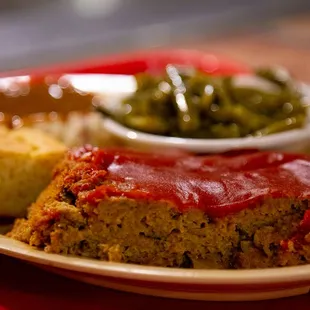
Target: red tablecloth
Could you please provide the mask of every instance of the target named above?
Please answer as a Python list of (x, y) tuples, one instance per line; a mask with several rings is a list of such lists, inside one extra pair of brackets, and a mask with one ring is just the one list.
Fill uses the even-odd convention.
[(124, 309), (129, 310), (133, 309), (137, 310), (142, 309), (150, 310), (154, 309), (159, 310), (169, 309), (186, 310), (202, 309), (219, 310), (231, 310), (236, 309), (241, 310), (294, 309), (310, 309), (310, 294), (287, 299), (267, 301), (237, 303), (201, 302), (181, 300), (176, 300), (144, 296), (120, 292), (81, 283), (48, 273), (37, 268), (13, 259), (2, 256), (0, 256), (0, 310), (41, 310), (58, 309), (91, 310), (95, 309), (118, 310)]

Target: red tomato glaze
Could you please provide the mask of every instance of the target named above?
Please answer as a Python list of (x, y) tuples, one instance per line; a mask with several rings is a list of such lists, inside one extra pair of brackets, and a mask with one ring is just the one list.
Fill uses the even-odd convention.
[[(261, 152), (251, 151), (210, 156), (176, 155), (167, 156), (156, 153), (150, 154), (128, 150), (107, 149), (103, 150), (87, 147), (71, 152), (71, 159), (84, 162), (94, 170), (103, 170), (107, 173), (98, 174), (105, 179), (96, 188), (83, 192), (83, 187), (75, 190), (75, 194), (81, 193), (79, 197), (92, 204), (96, 204), (103, 197), (120, 196), (137, 199), (163, 200), (171, 202), (182, 212), (192, 208), (201, 209), (211, 217), (220, 217), (239, 211), (255, 204), (267, 198), (284, 198), (305, 199), (310, 197), (310, 157), (305, 155), (289, 154), (277, 152)], [(308, 225), (308, 220), (303, 224)]]

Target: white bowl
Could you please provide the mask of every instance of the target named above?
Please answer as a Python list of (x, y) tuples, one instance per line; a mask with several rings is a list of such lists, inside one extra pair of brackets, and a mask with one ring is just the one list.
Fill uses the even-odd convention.
[(105, 129), (115, 136), (124, 140), (130, 145), (141, 147), (151, 148), (158, 147), (166, 148), (169, 147), (174, 147), (182, 150), (199, 153), (218, 153), (236, 149), (254, 149), (266, 150), (270, 149), (296, 152), (305, 150), (310, 144), (310, 124), (308, 124), (303, 128), (288, 131), (257, 138), (255, 137), (237, 138), (223, 139), (198, 139), (186, 138), (168, 137), (144, 133), (130, 129), (110, 119), (106, 118), (102, 121)]
[[(217, 139), (204, 139), (182, 138), (164, 136), (145, 133), (128, 128), (109, 118), (103, 118), (103, 126), (109, 133), (119, 138), (130, 145), (147, 148), (160, 148), (175, 147), (182, 150), (199, 153), (217, 153), (237, 149), (253, 148), (261, 150), (276, 150), (296, 152), (307, 150), (310, 146), (310, 122), (308, 121), (305, 127), (298, 129), (291, 130), (262, 137), (249, 137), (239, 138)], [(304, 96), (304, 101), (310, 104), (310, 86), (301, 83), (301, 90)]]

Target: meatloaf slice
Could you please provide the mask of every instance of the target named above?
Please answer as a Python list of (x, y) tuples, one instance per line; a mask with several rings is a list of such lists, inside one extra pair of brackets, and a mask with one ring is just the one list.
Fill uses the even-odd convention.
[(288, 266), (310, 263), (310, 220), (309, 201), (310, 193), (310, 158), (305, 155), (286, 154), (275, 152), (250, 152), (209, 156), (169, 155), (149, 154), (125, 150), (101, 149), (86, 147), (71, 151), (55, 171), (53, 180), (31, 207), (26, 218), (16, 220), (14, 227), (9, 236), (51, 253), (69, 254), (118, 262), (170, 267), (199, 268), (258, 268)]

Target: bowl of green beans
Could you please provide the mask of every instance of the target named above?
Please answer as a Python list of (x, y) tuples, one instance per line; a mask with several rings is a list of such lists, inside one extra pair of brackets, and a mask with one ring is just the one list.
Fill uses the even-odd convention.
[(159, 75), (154, 75), (147, 73), (141, 73), (134, 76), (135, 88), (110, 106), (104, 99), (95, 107), (103, 116), (103, 123), (106, 130), (130, 144), (148, 147), (175, 147), (192, 152), (205, 153), (218, 153), (240, 148), (250, 148), (299, 151), (306, 148), (310, 141), (310, 126), (308, 120), (308, 106), (310, 102), (310, 92), (308, 86), (295, 81), (284, 68), (259, 68), (250, 73), (227, 76), (213, 76), (189, 68), (172, 65), (167, 66), (164, 73)]

